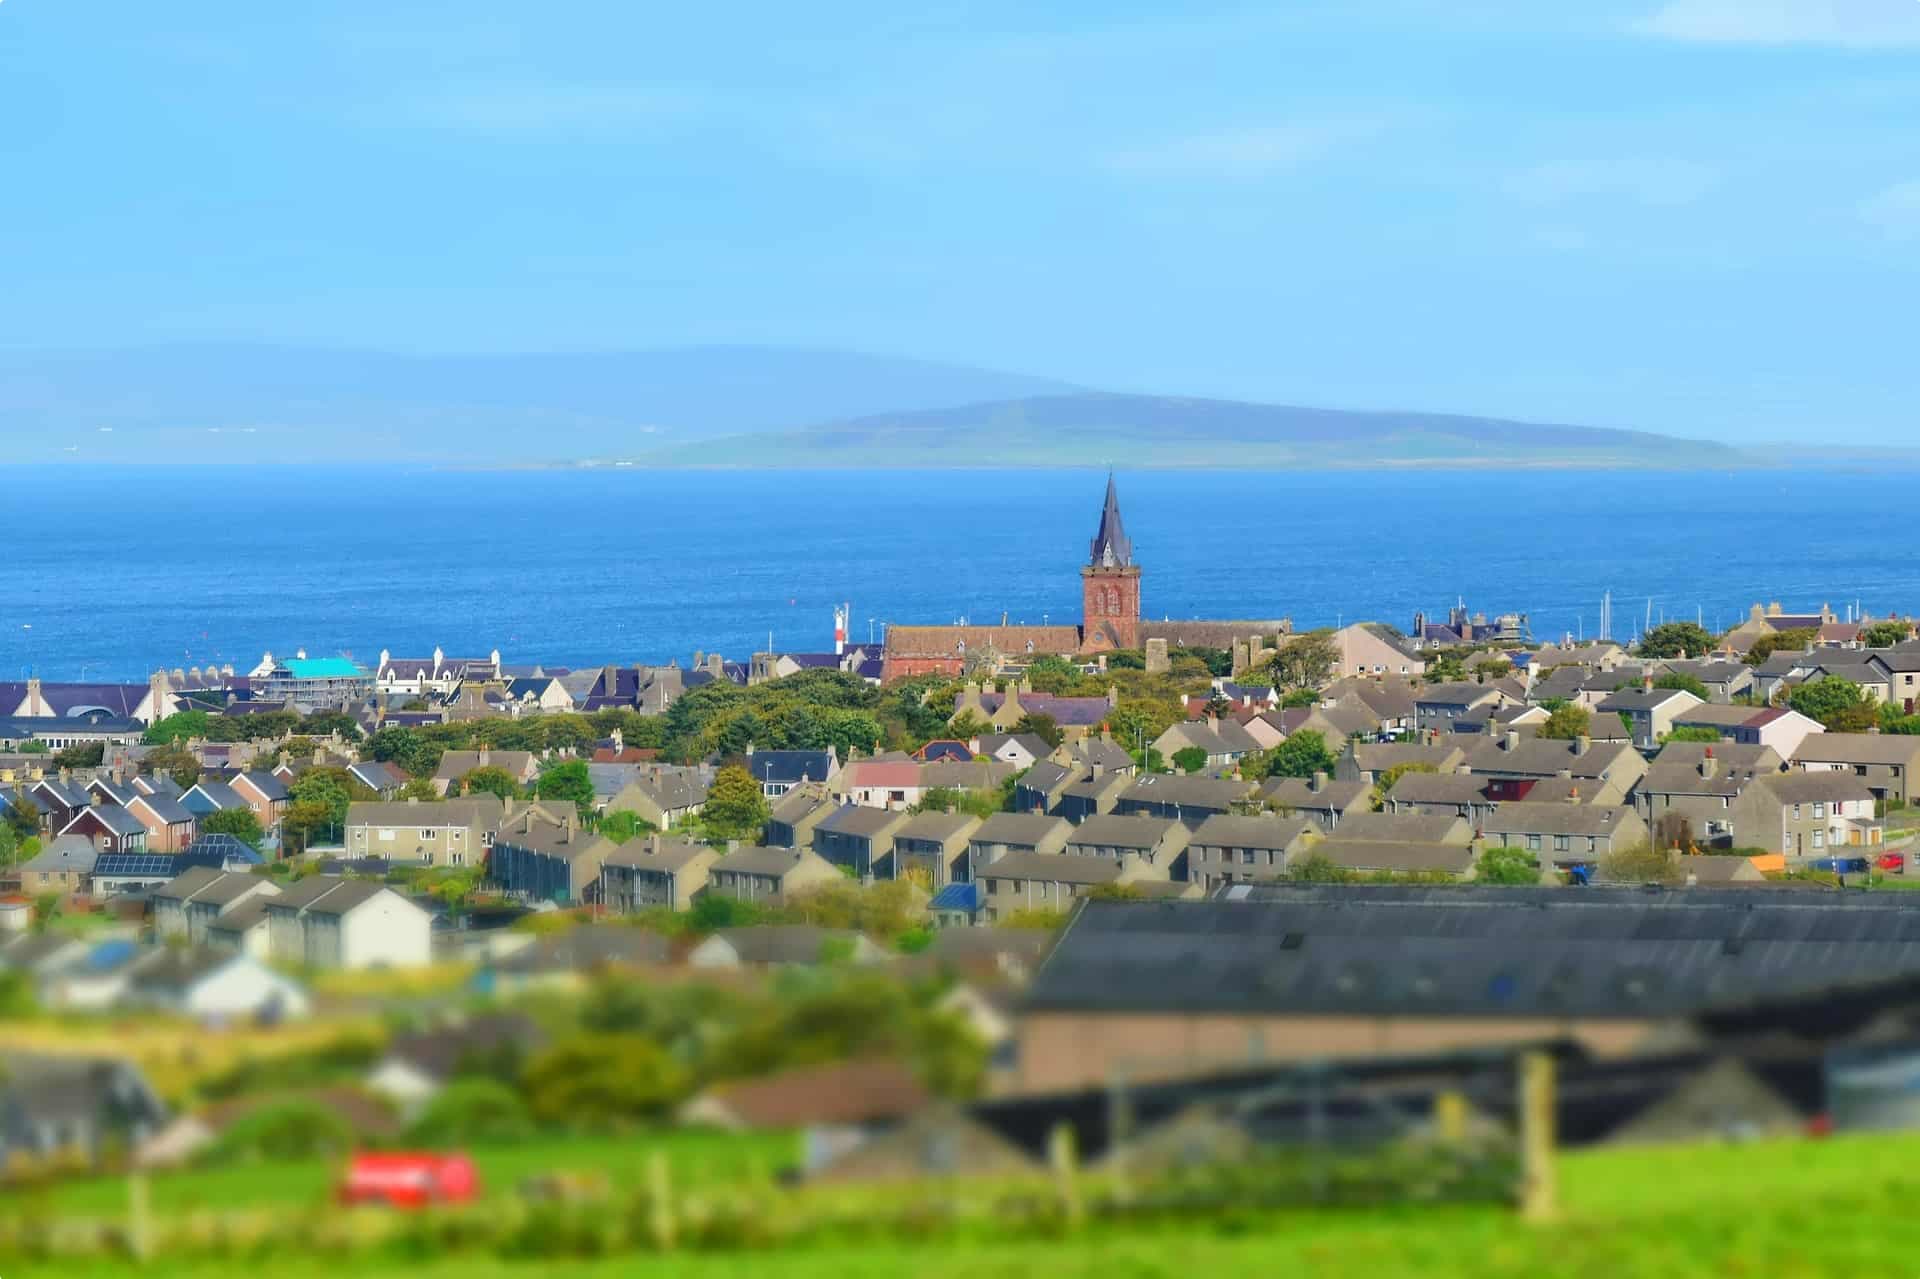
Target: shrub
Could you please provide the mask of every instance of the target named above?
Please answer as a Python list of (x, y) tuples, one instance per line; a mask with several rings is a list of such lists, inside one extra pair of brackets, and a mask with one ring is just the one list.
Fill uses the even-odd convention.
[(344, 1118), (324, 1106), (308, 1101), (289, 1101), (261, 1107), (234, 1123), (218, 1140), (201, 1153), (200, 1162), (212, 1166), (311, 1159), (336, 1156), (354, 1147), (358, 1135)]
[(439, 1147), (475, 1144), (503, 1143), (525, 1139), (534, 1133), (534, 1123), (525, 1101), (516, 1090), (493, 1079), (471, 1078), (448, 1083), (408, 1129), (408, 1139), (419, 1144)]

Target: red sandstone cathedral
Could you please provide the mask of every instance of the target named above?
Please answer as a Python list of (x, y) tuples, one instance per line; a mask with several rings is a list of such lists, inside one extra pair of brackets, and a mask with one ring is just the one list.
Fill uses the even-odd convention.
[(1141, 572), (1122, 521), (1114, 478), (1109, 475), (1104, 504), (1086, 563), (1081, 567), (1083, 612), (1081, 625), (888, 626), (885, 637), (883, 679), (887, 681), (922, 674), (961, 675), (971, 658), (977, 662), (990, 656), (1017, 661), (1039, 655), (1088, 656), (1116, 650), (1141, 650), (1150, 640), (1164, 640), (1172, 647), (1187, 645), (1226, 649), (1257, 636), (1268, 640), (1291, 629), (1289, 621), (1142, 621)]

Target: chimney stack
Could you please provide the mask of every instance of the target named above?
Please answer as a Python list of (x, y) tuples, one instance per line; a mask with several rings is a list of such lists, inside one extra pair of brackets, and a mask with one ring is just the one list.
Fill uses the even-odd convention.
[(1326, 788), (1328, 781), (1328, 774), (1323, 771), (1316, 771), (1313, 775), (1310, 785), (1310, 790), (1314, 793), (1320, 793)]
[(1576, 737), (1573, 752), (1576, 757), (1584, 756), (1591, 750), (1592, 740), (1589, 735), (1583, 734)]
[(1645, 670), (1642, 675), (1642, 691), (1649, 693), (1653, 691), (1654, 685), (1654, 678), (1650, 670)]
[(1517, 749), (1520, 738), (1518, 731), (1510, 728), (1505, 733), (1502, 744), (1502, 750), (1513, 751)]

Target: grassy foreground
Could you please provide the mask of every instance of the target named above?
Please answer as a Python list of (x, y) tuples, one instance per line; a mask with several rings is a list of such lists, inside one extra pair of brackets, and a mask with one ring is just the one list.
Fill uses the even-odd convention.
[[(605, 1279), (636, 1273), (703, 1279), (749, 1274), (800, 1279), (864, 1279), (911, 1274), (917, 1279), (997, 1279), (1044, 1274), (1049, 1279), (1140, 1279), (1298, 1273), (1422, 1279), (1564, 1276), (1574, 1279), (1702, 1275), (1789, 1279), (1805, 1276), (1907, 1276), (1920, 1269), (1920, 1137), (1899, 1137), (1599, 1153), (1569, 1157), (1562, 1162), (1563, 1218), (1551, 1226), (1528, 1226), (1496, 1208), (1408, 1208), (1385, 1212), (1301, 1212), (1232, 1223), (1094, 1230), (1072, 1240), (968, 1247), (893, 1245), (706, 1256), (630, 1257), (584, 1262), (508, 1262), (468, 1256), (406, 1268), (421, 1279), (531, 1279), (548, 1274)], [(132, 1268), (67, 1264), (40, 1273), (101, 1276), (260, 1277), (259, 1264)], [(273, 1263), (270, 1274), (300, 1279), (339, 1274), (340, 1264), (316, 1265), (288, 1256)], [(8, 1279), (31, 1270), (8, 1265)]]
[[(614, 1187), (640, 1185), (653, 1152), (664, 1151), (677, 1185), (689, 1189), (750, 1179), (764, 1180), (783, 1167), (799, 1162), (798, 1138), (782, 1134), (741, 1135), (693, 1130), (673, 1130), (625, 1138), (553, 1138), (471, 1150), (487, 1194), (513, 1194), (524, 1179), (554, 1173), (598, 1175)], [(229, 1210), (268, 1206), (312, 1206), (328, 1202), (341, 1170), (341, 1161), (303, 1161), (153, 1173), (149, 1179), (151, 1208), (158, 1214)], [(127, 1211), (128, 1191), (124, 1177), (79, 1180), (9, 1194), (13, 1203), (61, 1216), (117, 1216)]]

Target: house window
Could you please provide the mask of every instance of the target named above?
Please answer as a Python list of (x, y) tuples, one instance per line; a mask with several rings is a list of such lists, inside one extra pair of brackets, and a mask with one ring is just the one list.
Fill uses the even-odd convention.
[(378, 831), (377, 838), (381, 841), (392, 841), (394, 837), (394, 831), (389, 828), (383, 828)]
[(1816, 802), (1813, 807), (1813, 815), (1815, 819), (1824, 819), (1826, 816), (1826, 806), (1824, 802)]
[(1824, 847), (1825, 837), (1825, 832), (1817, 827), (1812, 833), (1812, 846), (1817, 849)]
[(1570, 840), (1568, 836), (1564, 835), (1555, 835), (1553, 839), (1554, 851), (1568, 851), (1570, 846)]
[(1538, 851), (1541, 846), (1541, 837), (1537, 834), (1529, 834), (1525, 836), (1525, 847), (1531, 851)]
[(1245, 865), (1251, 865), (1255, 864), (1255, 854), (1253, 849), (1243, 849), (1241, 853), (1241, 862)]
[(429, 841), (435, 839), (437, 835), (436, 829), (432, 828), (422, 828), (419, 833), (419, 838), (424, 841)]
[(1802, 804), (1796, 803), (1793, 807), (1793, 815), (1794, 819), (1799, 820), (1802, 816)]
[(449, 864), (456, 867), (464, 865), (464, 854), (459, 852), (452, 852), (449, 857)]

